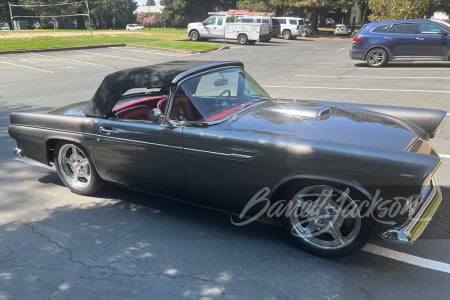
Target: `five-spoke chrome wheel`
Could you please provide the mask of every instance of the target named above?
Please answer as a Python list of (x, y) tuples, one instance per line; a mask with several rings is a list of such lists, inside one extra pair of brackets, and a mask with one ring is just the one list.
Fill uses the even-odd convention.
[(95, 193), (98, 189), (101, 181), (94, 169), (89, 157), (85, 151), (81, 146), (71, 143), (63, 143), (58, 145), (55, 160), (55, 165), (59, 176), (63, 183), (74, 192), (79, 194), (88, 195)]
[(292, 237), (305, 249), (315, 254), (326, 256), (341, 256), (346, 255), (360, 248), (366, 243), (369, 236), (368, 232), (372, 229), (370, 218), (362, 218), (358, 202), (362, 199), (355, 200), (351, 195), (351, 190), (343, 188), (320, 184), (305, 187), (290, 194), (289, 212), (286, 216), (286, 224)]

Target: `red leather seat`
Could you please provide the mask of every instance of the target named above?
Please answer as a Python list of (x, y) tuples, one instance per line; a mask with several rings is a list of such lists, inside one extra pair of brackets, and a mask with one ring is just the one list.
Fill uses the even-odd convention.
[(116, 113), (116, 117), (119, 119), (134, 120), (141, 120), (146, 121), (150, 120), (150, 114), (151, 110), (148, 106), (144, 105), (137, 105), (139, 106), (128, 107), (130, 108), (123, 109)]
[(193, 109), (192, 105), (187, 97), (183, 95), (177, 95), (174, 102), (171, 115), (170, 114), (171, 119), (181, 121), (195, 121), (196, 119)]

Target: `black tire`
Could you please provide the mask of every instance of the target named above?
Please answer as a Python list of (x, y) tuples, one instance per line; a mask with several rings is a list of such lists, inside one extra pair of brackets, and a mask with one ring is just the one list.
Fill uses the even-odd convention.
[(103, 181), (98, 175), (90, 158), (86, 150), (81, 146), (75, 143), (67, 142), (58, 142), (55, 148), (55, 154), (54, 161), (58, 176), (65, 186), (66, 186), (74, 193), (82, 195), (92, 195), (98, 192), (103, 185)]
[(339, 257), (346, 256), (360, 249), (366, 244), (374, 229), (374, 223), (372, 219), (359, 210), (362, 206), (359, 204), (365, 199), (358, 193), (343, 187), (335, 186), (322, 183), (312, 183), (304, 187), (289, 187), (286, 191), (282, 199), (288, 201), (288, 212), (284, 216), (284, 224), (291, 238), (295, 244), (304, 250), (317, 256), (330, 257)]
[(382, 48), (374, 48), (369, 51), (366, 56), (366, 62), (368, 66), (373, 67), (380, 67), (384, 66), (387, 63), (388, 57), (387, 51)]
[(200, 35), (198, 31), (197, 30), (193, 30), (189, 32), (189, 37), (191, 41), (199, 41), (200, 39)]
[(283, 39), (288, 40), (292, 38), (291, 31), (289, 30), (284, 30), (282, 33)]
[(246, 34), (241, 33), (241, 34), (238, 35), (237, 40), (238, 44), (242, 45), (246, 45), (248, 41), (248, 38)]

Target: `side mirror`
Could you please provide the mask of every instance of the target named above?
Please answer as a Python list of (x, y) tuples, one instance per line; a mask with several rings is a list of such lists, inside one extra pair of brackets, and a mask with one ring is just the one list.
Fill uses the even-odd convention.
[(448, 32), (444, 30), (443, 30), (439, 32), (439, 35), (446, 36), (448, 35)]
[(161, 110), (157, 108), (153, 108), (150, 113), (149, 120), (152, 122), (158, 122), (163, 116)]

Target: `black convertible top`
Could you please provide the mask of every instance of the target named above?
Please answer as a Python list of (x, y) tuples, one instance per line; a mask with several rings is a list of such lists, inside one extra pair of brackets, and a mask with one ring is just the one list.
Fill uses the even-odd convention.
[(85, 110), (85, 115), (93, 117), (109, 117), (114, 106), (124, 93), (133, 88), (158, 88), (169, 87), (177, 84), (177, 82), (189, 75), (198, 72), (225, 66), (243, 66), (242, 62), (236, 61), (172, 61), (159, 64), (133, 68), (123, 70), (110, 74), (105, 77), (92, 98), (90, 103)]

